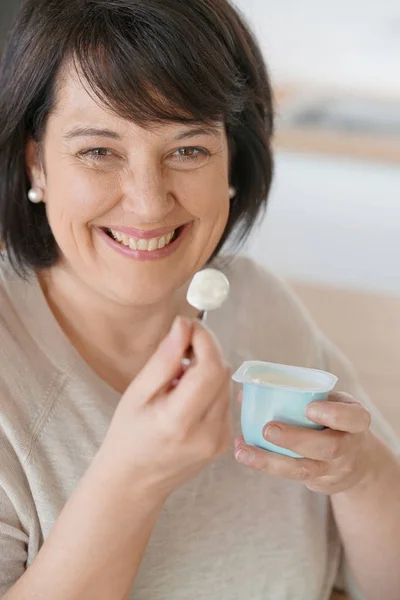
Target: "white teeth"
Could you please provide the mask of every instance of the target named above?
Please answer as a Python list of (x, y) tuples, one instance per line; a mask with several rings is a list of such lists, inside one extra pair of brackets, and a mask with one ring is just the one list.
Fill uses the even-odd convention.
[(158, 238), (154, 238), (152, 239), (151, 239), (148, 245), (148, 250), (151, 251), (158, 249)]
[(148, 240), (144, 239), (140, 239), (137, 244), (137, 249), (140, 250), (148, 250)]
[(115, 230), (109, 230), (113, 237), (123, 245), (128, 247), (133, 250), (148, 251), (153, 251), (159, 249), (161, 249), (170, 243), (174, 235), (175, 230), (168, 234), (159, 238), (145, 239), (136, 239), (129, 236), (121, 233)]

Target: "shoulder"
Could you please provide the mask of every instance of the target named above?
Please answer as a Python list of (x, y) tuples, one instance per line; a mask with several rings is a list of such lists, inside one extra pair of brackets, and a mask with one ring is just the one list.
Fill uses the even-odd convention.
[(309, 320), (308, 314), (297, 297), (291, 289), (287, 282), (263, 265), (251, 258), (243, 255), (239, 255), (235, 257), (228, 257), (222, 260), (221, 264), (232, 284), (232, 298), (237, 301), (239, 298), (249, 306), (257, 306), (261, 304), (265, 307), (265, 301), (268, 300), (268, 309), (277, 313), (282, 313), (286, 319), (290, 317), (296, 320)]
[(318, 367), (321, 359), (318, 341), (318, 330), (308, 312), (288, 284), (268, 269), (249, 257), (240, 255), (235, 257), (223, 257), (218, 260), (215, 266), (226, 274), (231, 284), (231, 293), (226, 306), (220, 312), (221, 327), (233, 327), (235, 334), (235, 341), (231, 340), (240, 350), (241, 354), (247, 353), (246, 360), (250, 358), (278, 362)]
[[(1, 342), (0, 346), (0, 350), (3, 354), (0, 364), (0, 375), (4, 368), (2, 368), (5, 363), (9, 363), (8, 357), (16, 358), (14, 353), (20, 354), (26, 351), (28, 345), (29, 333), (23, 325), (20, 315), (20, 311), (18, 307), (16, 288), (15, 284), (19, 277), (15, 272), (7, 261), (0, 255), (0, 338)], [(28, 281), (23, 283), (18, 289), (24, 289), (29, 283)]]
[(16, 290), (23, 294), (30, 281), (18, 282), (18, 286), (13, 286), (19, 276), (13, 271), (9, 264), (0, 259), (0, 433), (2, 437), (7, 437), (14, 447), (18, 447), (23, 454), (36, 425), (40, 420), (43, 413), (46, 409), (48, 391), (53, 384), (55, 373), (27, 329), (20, 314), (20, 307), (16, 297)]
[(15, 359), (14, 353), (19, 346), (21, 351), (24, 340), (21, 339), (21, 334), (23, 329), (14, 300), (12, 292), (12, 282), (17, 275), (12, 269), (9, 264), (0, 257), (0, 341), (1, 339), (0, 350), (1, 357), (0, 366), (0, 378), (3, 371), (9, 371), (3, 367), (8, 366), (11, 358)]

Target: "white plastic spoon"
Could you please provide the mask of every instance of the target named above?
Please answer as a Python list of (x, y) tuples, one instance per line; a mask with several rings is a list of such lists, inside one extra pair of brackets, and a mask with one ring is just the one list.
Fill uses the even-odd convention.
[(203, 312), (201, 320), (205, 321), (207, 316), (207, 312), (213, 310), (219, 309), (227, 299), (229, 294), (230, 285), (226, 276), (220, 271), (216, 269), (208, 268), (196, 273), (192, 280), (187, 293), (187, 300), (190, 305)]
[[(206, 320), (208, 311), (215, 310), (221, 307), (227, 299), (229, 295), (230, 285), (226, 276), (220, 271), (216, 269), (208, 268), (196, 273), (192, 280), (187, 293), (187, 300), (189, 304), (198, 310), (203, 311), (200, 320), (204, 323)], [(185, 370), (192, 364), (192, 358), (186, 357), (182, 359), (182, 365)]]

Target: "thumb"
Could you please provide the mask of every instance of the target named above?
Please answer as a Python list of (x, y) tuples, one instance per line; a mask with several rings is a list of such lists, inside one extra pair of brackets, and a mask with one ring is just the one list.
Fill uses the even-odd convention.
[(127, 393), (132, 393), (140, 404), (147, 402), (153, 398), (170, 384), (177, 376), (182, 368), (181, 361), (190, 346), (193, 332), (193, 323), (184, 317), (178, 316), (173, 323), (169, 333), (161, 342), (155, 352), (128, 388)]

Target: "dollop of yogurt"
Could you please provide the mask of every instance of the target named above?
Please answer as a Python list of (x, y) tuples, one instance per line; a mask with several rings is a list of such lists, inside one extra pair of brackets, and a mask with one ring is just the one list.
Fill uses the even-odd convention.
[(226, 276), (220, 271), (216, 269), (208, 268), (195, 274), (192, 280), (187, 293), (187, 300), (190, 305), (201, 311), (209, 311), (217, 309), (228, 299), (230, 285)]

